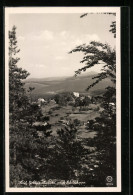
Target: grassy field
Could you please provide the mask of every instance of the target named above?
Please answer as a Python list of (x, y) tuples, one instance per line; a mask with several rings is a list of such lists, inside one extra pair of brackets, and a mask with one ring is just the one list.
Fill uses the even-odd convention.
[(49, 102), (49, 104), (42, 106), (42, 111), (45, 117), (46, 116), (50, 116), (50, 118), (49, 122), (51, 125), (52, 135), (57, 136), (57, 132), (56, 134), (57, 129), (59, 129), (63, 128), (65, 124), (61, 123), (61, 120), (68, 121), (72, 121), (72, 122), (76, 119), (80, 120), (81, 124), (78, 126), (77, 127), (77, 134), (79, 138), (93, 138), (96, 134), (96, 132), (92, 131), (88, 131), (85, 126), (88, 120), (94, 119), (94, 118), (99, 116), (99, 112), (97, 111), (95, 111), (96, 105), (92, 104), (90, 106), (91, 110), (87, 111), (79, 111), (80, 108), (79, 107), (73, 108), (73, 107), (69, 105), (65, 106), (59, 106), (59, 105), (55, 103), (51, 104)]

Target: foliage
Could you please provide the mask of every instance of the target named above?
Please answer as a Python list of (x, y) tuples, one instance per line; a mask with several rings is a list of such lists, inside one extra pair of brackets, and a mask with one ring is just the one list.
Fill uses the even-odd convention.
[(72, 123), (70, 123), (70, 124), (61, 129), (57, 131), (59, 137), (56, 140), (54, 149), (52, 155), (50, 155), (51, 157), (51, 162), (54, 162), (54, 164), (51, 164), (50, 171), (49, 169), (50, 178), (56, 178), (60, 179), (69, 180), (76, 179), (77, 177), (75, 174), (75, 172), (81, 168), (81, 158), (84, 154), (85, 156), (86, 151), (83, 147), (81, 143), (81, 142), (76, 139), (76, 134), (77, 130), (74, 124)]
[(36, 88), (34, 87), (29, 87), (29, 89), (27, 91), (29, 94), (31, 102), (32, 102), (32, 91)]
[(69, 92), (63, 92), (65, 93), (56, 94), (54, 97), (54, 101), (55, 99), (56, 103), (62, 106), (68, 105), (67, 104), (67, 103), (73, 100), (73, 94)]
[[(108, 44), (104, 44), (100, 42), (95, 41), (91, 41), (89, 45), (84, 44), (82, 45), (77, 46), (76, 48), (69, 52), (69, 53), (78, 52), (83, 52), (84, 56), (80, 63), (85, 63), (85, 67), (84, 65), (83, 68), (79, 69), (76, 71), (75, 72), (75, 76), (76, 76), (87, 69), (99, 64), (104, 63), (104, 65), (101, 73), (100, 73), (95, 77), (92, 79), (97, 79), (92, 84), (88, 86), (87, 90), (88, 90), (104, 79), (109, 78), (110, 78), (112, 82), (116, 83), (116, 53), (115, 49), (111, 49), (111, 48)], [(110, 26), (110, 30), (108, 30), (114, 34), (114, 38), (116, 38), (116, 21), (112, 21), (111, 25)], [(96, 13), (99, 14), (105, 14), (112, 15), (116, 16), (116, 13), (109, 12), (107, 12), (102, 13)], [(85, 16), (89, 15), (86, 13), (79, 16), (82, 18)], [(93, 14), (94, 13), (89, 13), (89, 14)]]
[(76, 77), (79, 73), (80, 75), (82, 71), (86, 71), (87, 69), (99, 64), (104, 64), (101, 74), (100, 72), (97, 76), (93, 77), (93, 79), (96, 79), (95, 82), (88, 86), (87, 90), (94, 86), (101, 81), (106, 78), (110, 78), (115, 84), (116, 80), (116, 53), (114, 49), (112, 50), (110, 46), (107, 44), (103, 44), (99, 42), (93, 41), (88, 45), (84, 44), (76, 47), (76, 48), (69, 52), (69, 53), (78, 52), (83, 52), (84, 54), (84, 56), (80, 63), (85, 63), (85, 66), (84, 66), (76, 71), (75, 70), (75, 75)]
[(101, 113), (100, 117), (95, 118), (95, 120), (91, 120), (89, 125), (89, 129), (95, 129), (93, 130), (97, 131), (97, 135), (92, 141), (94, 146), (97, 147), (98, 155), (97, 154), (97, 159), (100, 160), (101, 163), (100, 168), (103, 178), (105, 178), (109, 175), (111, 175), (113, 177), (114, 181), (113, 181), (115, 186), (116, 172), (116, 114), (115, 105), (110, 105), (109, 103), (107, 107), (107, 102), (103, 100), (103, 105), (104, 109)]
[(89, 106), (89, 105), (91, 102), (90, 98), (85, 96), (86, 97), (77, 97), (75, 100), (75, 104), (74, 105), (75, 107), (82, 106)]
[[(44, 149), (45, 150), (47, 146), (45, 139), (49, 135), (45, 127), (44, 134), (44, 139), (42, 140), (38, 137), (37, 130), (32, 124), (37, 121), (41, 121), (43, 115), (37, 103), (33, 103), (26, 93), (24, 86), (24, 79), (26, 79), (29, 74), (26, 70), (19, 68), (17, 64), (20, 59), (17, 57), (17, 53), (20, 51), (17, 46), (16, 29), (14, 25), (11, 32), (9, 30), (9, 108), (10, 114), (9, 123), (10, 149), (10, 187), (18, 187), (20, 180), (30, 180), (39, 179), (38, 166), (41, 166), (41, 161), (37, 159), (34, 155)], [(30, 92), (34, 89), (33, 88), (29, 88)], [(45, 145), (44, 143), (45, 140)]]
[[(95, 146), (97, 149), (97, 160), (101, 162), (99, 167), (95, 172), (95, 177), (97, 177), (99, 184), (97, 182), (96, 186), (101, 186), (105, 185), (105, 181), (107, 176), (110, 175), (114, 178), (114, 185), (116, 185), (116, 91), (115, 86), (113, 87), (107, 86), (106, 91), (103, 95), (101, 103), (101, 107), (103, 111), (101, 111), (100, 116), (101, 117), (98, 117), (93, 120), (88, 121), (87, 128), (90, 130), (94, 129), (93, 130), (97, 131), (97, 135), (91, 142), (92, 146)], [(88, 86), (87, 91), (88, 90), (92, 87), (93, 87), (101, 81), (109, 77), (114, 84), (116, 83), (116, 53), (115, 49), (112, 49), (109, 45), (94, 41), (91, 41), (89, 45), (84, 44), (82, 45), (77, 46), (76, 48), (69, 52), (70, 53), (77, 52), (81, 52), (85, 55), (84, 56), (80, 63), (85, 63), (85, 65), (81, 68), (76, 71), (75, 72), (75, 76), (76, 76), (82, 72), (96, 65), (100, 65), (102, 62), (103, 66), (103, 67), (101, 71), (98, 75), (94, 77), (95, 81), (91, 84)], [(114, 39), (116, 36), (116, 22), (112, 22), (110, 32), (114, 33)], [(88, 14), (85, 14), (81, 16), (83, 17)], [(88, 143), (90, 147), (90, 143), (88, 142)], [(102, 177), (102, 182), (101, 180)]]
[(114, 34), (114, 38), (116, 38), (116, 21), (113, 21), (111, 25), (110, 24), (111, 29), (109, 31), (113, 33)]
[[(111, 25), (110, 26), (110, 30), (108, 30), (114, 34), (114, 38), (116, 38), (116, 21), (112, 21)], [(103, 13), (96, 13), (98, 14), (102, 14), (107, 15), (105, 14), (109, 15), (113, 15), (116, 16), (116, 13), (108, 12), (103, 12), (105, 13), (101, 12)], [(88, 13), (83, 13), (85, 14), (83, 14), (79, 17), (82, 18), (88, 15)], [(95, 14), (93, 13), (89, 13), (90, 14)]]
[(78, 119), (74, 119), (74, 121), (73, 122), (75, 126), (79, 126), (80, 124), (80, 120)]
[[(15, 57), (14, 56), (21, 50), (17, 49), (16, 31), (16, 27), (14, 25), (11, 32), (10, 30), (9, 33), (9, 89), (10, 111), (13, 115), (13, 112), (17, 111), (18, 109), (23, 107), (26, 106), (27, 102), (28, 102), (27, 97), (26, 98), (24, 87), (23, 89), (24, 83), (21, 81), (25, 79), (26, 79), (29, 74), (26, 70), (22, 70), (22, 68), (18, 68), (17, 65), (17, 64), (20, 59), (21, 58)], [(23, 102), (23, 104), (20, 103)]]

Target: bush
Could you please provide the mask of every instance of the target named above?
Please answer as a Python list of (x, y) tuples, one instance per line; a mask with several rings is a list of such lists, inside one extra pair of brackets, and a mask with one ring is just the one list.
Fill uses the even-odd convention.
[(51, 109), (48, 113), (50, 116), (52, 113)]
[(50, 120), (50, 116), (44, 116), (42, 117), (42, 121), (46, 122), (44, 121), (49, 121)]
[(73, 122), (75, 123), (73, 124), (77, 126), (80, 125), (80, 120), (76, 119), (75, 118)]

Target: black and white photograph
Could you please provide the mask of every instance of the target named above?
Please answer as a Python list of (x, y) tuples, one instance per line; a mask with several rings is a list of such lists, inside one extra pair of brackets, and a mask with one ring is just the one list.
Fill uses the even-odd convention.
[(5, 10), (5, 153), (6, 192), (121, 192), (121, 81), (120, 42), (120, 7), (14, 7), (6, 7)]

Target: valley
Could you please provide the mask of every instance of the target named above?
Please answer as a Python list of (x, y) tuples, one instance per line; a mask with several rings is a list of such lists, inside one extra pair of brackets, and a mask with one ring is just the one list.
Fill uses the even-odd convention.
[(87, 91), (86, 90), (89, 85), (95, 81), (95, 79), (92, 79), (93, 77), (97, 75), (98, 74), (93, 72), (92, 74), (82, 76), (74, 77), (57, 77), (51, 78), (29, 79), (25, 80), (25, 88), (27, 89), (30, 87), (35, 87), (35, 89), (32, 93), (33, 100), (34, 99), (50, 97), (56, 94), (64, 92), (74, 92), (74, 91), (78, 92), (82, 94), (95, 95), (102, 95), (104, 92), (106, 87), (111, 86), (113, 86), (112, 82), (107, 77), (106, 81), (102, 81), (97, 85), (90, 89), (89, 92)]

